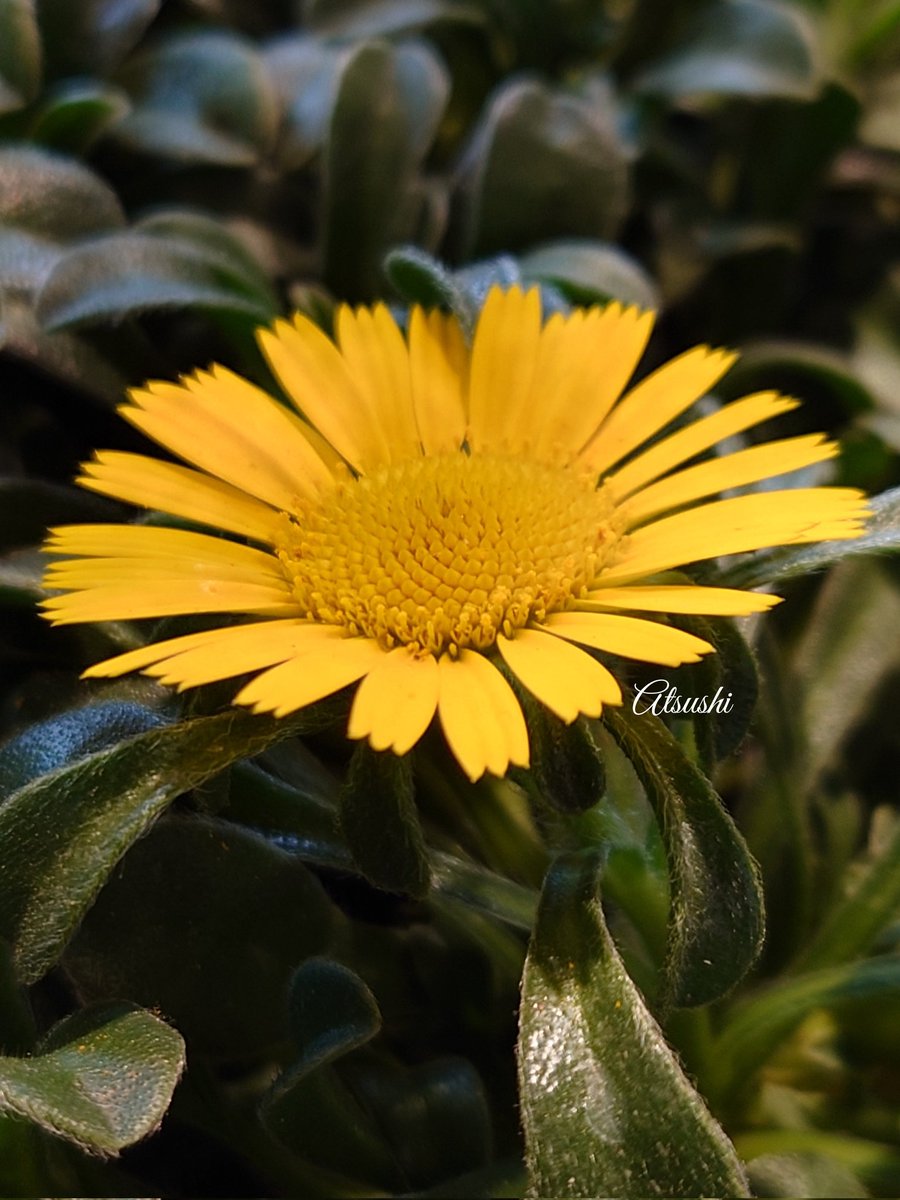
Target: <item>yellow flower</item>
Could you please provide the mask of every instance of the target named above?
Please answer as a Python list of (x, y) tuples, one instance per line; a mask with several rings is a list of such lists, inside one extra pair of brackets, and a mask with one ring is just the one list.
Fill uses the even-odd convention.
[(692, 463), (720, 441), (796, 406), (772, 391), (747, 396), (673, 431), (668, 428), (727, 372), (734, 355), (700, 346), (682, 354), (623, 393), (647, 343), (653, 316), (615, 303), (542, 321), (538, 291), (491, 291), (469, 347), (454, 317), (413, 308), (405, 337), (385, 306), (338, 309), (335, 344), (301, 314), (260, 333), (260, 345), (297, 413), (223, 366), (132, 391), (123, 416), (190, 467), (124, 452), (100, 451), (79, 480), (87, 488), (215, 530), (216, 534), (144, 525), (75, 525), (51, 531), (46, 586), (67, 592), (44, 602), (50, 621), (68, 623), (210, 613), (244, 614), (259, 619), (155, 643), (90, 667), (87, 676), (114, 676), (137, 669), (181, 689), (252, 673), (234, 702), (281, 717), (358, 682), (347, 733), (403, 755), (417, 742), (437, 714), (449, 746), (470, 778), (529, 764), (528, 735), (520, 706), (500, 664), (564, 722), (621, 703), (620, 686), (591, 650), (673, 667), (711, 651), (709, 643), (652, 618), (656, 613), (736, 615), (766, 610), (777, 598), (730, 589), (666, 583), (664, 572), (694, 561), (771, 546), (858, 536), (867, 508), (856, 490), (818, 487), (756, 492), (719, 500), (716, 494), (830, 458), (836, 447), (820, 435), (792, 437)]

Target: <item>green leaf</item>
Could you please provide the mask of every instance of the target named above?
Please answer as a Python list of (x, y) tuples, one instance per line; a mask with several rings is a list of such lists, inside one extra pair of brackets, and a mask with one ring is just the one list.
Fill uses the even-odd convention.
[(686, 1077), (621, 962), (605, 925), (598, 889), (602, 870), (595, 855), (561, 857), (548, 874), (523, 976), (519, 1055), (520, 1095), (530, 1177), (529, 1197), (604, 1196), (745, 1196), (750, 1194), (733, 1148)]
[(900, 626), (900, 594), (894, 581), (880, 562), (851, 559), (836, 566), (824, 581), (792, 662), (793, 677), (806, 682), (800, 694), (802, 709), (800, 716), (806, 735), (803, 782), (811, 786), (821, 772), (833, 765), (850, 733), (862, 722), (885, 676), (900, 666), (900, 646), (885, 641), (885, 630)]
[(38, 314), (45, 326), (52, 330), (124, 320), (148, 312), (167, 309), (192, 308), (236, 315), (257, 323), (269, 322), (277, 312), (274, 299), (267, 287), (264, 291), (254, 273), (249, 276), (236, 246), (229, 247), (231, 254), (201, 238), (165, 231), (165, 226), (152, 226), (148, 229), (113, 234), (80, 246), (63, 255), (49, 275), (38, 297)]
[(516, 693), (526, 718), (531, 748), (531, 763), (529, 771), (516, 771), (514, 776), (527, 790), (536, 792), (538, 797), (561, 813), (581, 813), (593, 808), (602, 798), (606, 788), (604, 764), (589, 722), (583, 716), (568, 724), (537, 702), (521, 688), (516, 687)]
[(398, 1182), (396, 1169), (379, 1127), (338, 1073), (334, 1064), (371, 1040), (381, 1029), (381, 1016), (376, 1000), (364, 982), (347, 967), (325, 959), (311, 959), (296, 970), (291, 991), (291, 1015), (298, 1046), (297, 1057), (263, 1097), (260, 1114), (268, 1129), (299, 1154), (333, 1170), (357, 1172), (370, 1181), (379, 1181), (392, 1189)]
[(660, 299), (658, 289), (643, 267), (617, 246), (587, 239), (567, 239), (543, 245), (523, 256), (520, 261), (524, 280), (555, 283), (574, 304), (587, 304), (614, 300), (648, 309), (659, 309)]
[(726, 585), (750, 588), (818, 572), (846, 559), (876, 553), (896, 553), (900, 548), (900, 486), (870, 498), (871, 516), (867, 519), (865, 533), (854, 539), (825, 541), (795, 548), (769, 550), (750, 555), (710, 572), (709, 580)]
[(627, 199), (628, 169), (625, 150), (609, 117), (599, 106), (579, 97), (530, 79), (513, 80), (498, 88), (469, 145), (460, 171), (461, 253), (467, 258), (528, 247), (540, 241), (561, 237), (606, 238), (615, 231), (623, 215)]
[(378, 41), (360, 46), (344, 66), (334, 104), (324, 158), (323, 200), (325, 280), (335, 293), (349, 298), (367, 298), (381, 290), (381, 260), (391, 244), (417, 240), (426, 202), (418, 170), (434, 138), (449, 95), (449, 77), (437, 56), (424, 45), (411, 44), (394, 47)]
[(800, 7), (776, 4), (768, 0), (715, 0), (700, 5), (687, 14), (677, 42), (662, 56), (642, 70), (635, 81), (638, 90), (671, 98), (714, 94), (811, 100), (817, 93), (820, 80), (820, 54), (812, 21)]
[(238, 759), (260, 752), (264, 747), (302, 727), (302, 722), (280, 722), (233, 710), (217, 716), (195, 719), (131, 736), (109, 748), (93, 752), (17, 788), (0, 804), (0, 934), (11, 942), (19, 975), (28, 983), (39, 979), (56, 961), (119, 859), (176, 797), (205, 781)]
[(450, 271), (434, 257), (414, 246), (407, 246), (390, 251), (385, 260), (384, 269), (389, 281), (406, 301), (428, 308), (445, 308), (456, 316), (464, 330), (471, 334), (477, 319), (478, 306), (468, 289), (461, 283), (459, 275)]
[(38, 0), (40, 23), (49, 63), (58, 75), (105, 74), (116, 66), (134, 46), (159, 11), (161, 0), (77, 0)]
[(11, 950), (6, 942), (0, 938), (0, 1050), (3, 1054), (22, 1055), (31, 1052), (37, 1037), (37, 1030), (25, 989), (20, 986), (16, 976)]
[(67, 81), (46, 96), (30, 128), (30, 136), (32, 140), (49, 148), (73, 154), (83, 154), (103, 132), (126, 114), (130, 107), (127, 96), (118, 88), (88, 80)]
[(430, 871), (425, 843), (415, 804), (411, 758), (407, 755), (399, 757), (390, 751), (378, 752), (371, 750), (366, 742), (361, 742), (355, 749), (340, 803), (340, 824), (356, 865), (369, 881), (384, 889), (419, 897), (426, 894), (430, 885)]
[(42, 71), (40, 35), (38, 31), (33, 0), (5, 0), (0, 7), (0, 114), (16, 110), (33, 100), (39, 92)]
[(481, 24), (483, 20), (480, 10), (475, 6), (447, 0), (310, 0), (303, 13), (311, 28), (322, 34), (334, 37), (359, 39), (413, 34), (422, 32), (437, 22), (460, 22)]
[(657, 815), (669, 864), (672, 893), (667, 971), (661, 999), (682, 1006), (706, 1004), (731, 989), (753, 964), (759, 952), (763, 934), (763, 901), (758, 873), (742, 837), (707, 780), (689, 760), (662, 722), (649, 712), (639, 716), (627, 708), (606, 711), (605, 723), (634, 766)]
[(804, 947), (794, 965), (795, 969), (809, 971), (846, 962), (866, 953), (879, 936), (895, 919), (900, 907), (900, 824), (897, 824), (888, 842), (867, 866), (863, 874), (854, 880), (853, 890), (831, 909), (809, 943)]
[(352, 47), (331, 43), (307, 34), (279, 37), (265, 50), (265, 63), (285, 111), (285, 120), (278, 146), (278, 162), (286, 172), (304, 167), (321, 149), (325, 142), (342, 73), (353, 52)]
[(82, 999), (99, 1000), (120, 996), (166, 1013), (187, 1039), (192, 1054), (239, 1060), (271, 1051), (285, 1041), (288, 1017), (285, 1001), (289, 979), (300, 960), (328, 949), (336, 914), (316, 877), (294, 856), (259, 835), (219, 819), (167, 816), (130, 849), (100, 894), (65, 953), (62, 964)]
[(61, 244), (124, 225), (124, 217), (116, 194), (101, 179), (82, 165), (46, 151), (27, 147), (6, 147), (0, 153), (0, 226), (12, 228), (52, 242)]
[(721, 1101), (727, 1101), (733, 1094), (743, 1092), (759, 1070), (799, 1023), (817, 1008), (831, 1009), (846, 1003), (900, 992), (900, 955), (890, 954), (856, 963), (814, 971), (792, 978), (780, 979), (733, 1007), (727, 1023), (712, 1045), (709, 1056), (710, 1068), (706, 1082), (711, 1094)]
[(27, 1058), (0, 1058), (0, 1107), (96, 1154), (113, 1155), (154, 1131), (164, 1116), (185, 1063), (183, 1041), (175, 1030), (150, 1013), (121, 1005), (80, 1012), (55, 1027), (34, 1056)]
[(251, 44), (223, 29), (172, 34), (132, 63), (121, 79), (134, 98), (134, 110), (115, 127), (116, 138), (144, 152), (190, 163), (235, 167), (252, 167), (273, 145), (279, 119), (277, 98), (259, 55)]
[(869, 1195), (854, 1172), (826, 1154), (807, 1151), (802, 1153), (761, 1155), (747, 1164), (747, 1172), (755, 1197), (807, 1197), (814, 1198), (837, 1197), (865, 1197)]
[(128, 380), (116, 365), (122, 352), (133, 348), (130, 340), (106, 353), (75, 335), (48, 335), (40, 326), (33, 310), (33, 296), (58, 261), (68, 243), (123, 226), (125, 219), (115, 194), (99, 178), (85, 168), (58, 155), (31, 148), (0, 149), (0, 348), (83, 390), (106, 399), (119, 400)]

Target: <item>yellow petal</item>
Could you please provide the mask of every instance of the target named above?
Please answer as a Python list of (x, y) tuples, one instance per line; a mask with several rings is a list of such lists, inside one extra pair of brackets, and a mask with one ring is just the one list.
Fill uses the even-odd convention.
[(770, 391), (752, 394), (724, 406), (714, 413), (693, 422), (651, 446), (605, 481), (613, 500), (618, 501), (723, 440), (797, 407), (799, 401)]
[(869, 511), (864, 494), (854, 489), (838, 488), (808, 488), (759, 493), (716, 501), (659, 520), (623, 538), (616, 562), (603, 569), (599, 583), (621, 583), (704, 559), (776, 546), (830, 539), (855, 538), (864, 531), (864, 520)]
[(430, 655), (416, 658), (405, 645), (389, 652), (364, 678), (355, 696), (348, 725), (348, 736), (352, 738), (368, 737), (371, 747), (378, 751), (391, 749), (398, 755), (404, 754), (415, 745), (428, 727), (436, 710), (438, 698), (438, 669), (436, 660)]
[(517, 450), (533, 441), (530, 424), (533, 412), (531, 393), (536, 364), (541, 326), (540, 290), (533, 288), (527, 292), (516, 286), (506, 291), (495, 285), (489, 292), (478, 321), (473, 341), (469, 387), (468, 417), (469, 441), (474, 450), (482, 452)]
[(409, 354), (406, 344), (388, 308), (381, 302), (370, 309), (362, 307), (355, 310), (345, 305), (338, 308), (336, 320), (336, 334), (343, 358), (365, 406), (381, 429), (389, 451), (389, 462), (398, 462), (421, 453), (412, 399)]
[(609, 609), (621, 609), (702, 615), (739, 616), (764, 611), (781, 602), (781, 598), (771, 595), (725, 588), (684, 585), (658, 585), (654, 586), (600, 587), (575, 602), (575, 610), (593, 612)]
[(580, 461), (600, 475), (668, 424), (709, 391), (734, 362), (736, 355), (722, 350), (714, 350), (702, 345), (686, 352), (664, 364), (631, 389), (614, 409), (580, 456)]
[(464, 648), (456, 659), (445, 655), (439, 661), (439, 691), (438, 710), (442, 728), (451, 750), (470, 779), (474, 782), (487, 771), (502, 777), (511, 762), (523, 767), (529, 764), (528, 737), (523, 715), (513, 692), (500, 673), (485, 656)]
[(653, 324), (654, 314), (614, 302), (602, 308), (595, 308), (566, 317), (557, 314), (547, 323), (542, 332), (532, 393), (534, 416), (529, 419), (537, 429), (534, 446), (537, 457), (550, 461), (569, 462), (576, 456), (613, 406), (633, 373), (644, 350)]
[(322, 626), (294, 619), (264, 621), (209, 630), (152, 643), (91, 666), (83, 673), (84, 677), (115, 677), (133, 671), (142, 671), (184, 688), (228, 678), (253, 670), (262, 669), (296, 655), (303, 644), (312, 645), (321, 640)]
[(361, 471), (371, 470), (390, 462), (390, 451), (385, 435), (374, 414), (368, 410), (338, 348), (312, 321), (298, 312), (292, 322), (277, 320), (271, 330), (260, 330), (257, 335), (261, 350), (289, 398), (323, 436), (352, 466)]
[(385, 653), (375, 641), (366, 638), (341, 636), (343, 632), (332, 627), (323, 627), (323, 636), (316, 645), (290, 660), (263, 672), (241, 689), (233, 702), (251, 707), (257, 712), (271, 712), (277, 717), (282, 717), (317, 701), (357, 681), (382, 660)]
[(625, 527), (632, 527), (660, 513), (678, 508), (721, 491), (736, 488), (791, 472), (834, 457), (838, 451), (837, 445), (820, 434), (815, 434), (769, 442), (705, 461), (669, 476), (635, 494), (617, 508), (617, 517), (623, 521)]
[(699, 661), (701, 655), (713, 651), (713, 647), (707, 642), (686, 632), (656, 622), (614, 614), (575, 612), (563, 612), (549, 615), (541, 628), (560, 637), (606, 652), (643, 661), (672, 666)]
[(279, 509), (291, 509), (299, 495), (309, 495), (332, 484), (332, 474), (313, 449), (297, 417), (262, 390), (223, 367), (215, 366), (212, 370), (185, 377), (181, 384), (152, 382), (129, 393), (132, 404), (121, 408), (122, 415), (155, 441), (196, 466)]
[(274, 543), (282, 519), (274, 509), (220, 480), (189, 468), (137, 454), (113, 451), (97, 451), (94, 461), (85, 463), (77, 482), (83, 487), (126, 502), (157, 510), (262, 542)]
[(254, 584), (214, 579), (148, 581), (136, 588), (133, 583), (93, 587), (44, 601), (41, 606), (53, 624), (136, 619), (200, 613), (227, 612), (279, 616), (296, 615), (296, 604), (287, 586), (279, 587), (269, 583)]
[(411, 312), (409, 334), (409, 351), (412, 397), (419, 437), (425, 454), (438, 454), (460, 449), (465, 437), (466, 421), (464, 405), (465, 365), (467, 354), (458, 322), (436, 310), (426, 313), (416, 305)]
[(499, 651), (509, 667), (529, 691), (565, 722), (572, 722), (580, 713), (599, 717), (603, 703), (621, 704), (621, 691), (612, 674), (588, 655), (552, 634), (526, 628), (518, 630), (513, 638), (499, 637), (497, 643)]
[(242, 564), (249, 569), (271, 570), (278, 562), (272, 555), (228, 540), (203, 533), (148, 525), (80, 524), (54, 527), (49, 530), (44, 550), (53, 554), (95, 557), (130, 558), (135, 560), (156, 559), (193, 561), (210, 566)]

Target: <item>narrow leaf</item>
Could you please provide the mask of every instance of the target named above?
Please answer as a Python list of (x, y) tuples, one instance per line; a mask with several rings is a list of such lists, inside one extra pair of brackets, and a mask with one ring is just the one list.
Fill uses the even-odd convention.
[(662, 999), (686, 1006), (705, 1004), (733, 988), (757, 958), (763, 935), (763, 899), (757, 870), (743, 839), (706, 778), (693, 765), (661, 721), (648, 712), (638, 717), (628, 708), (607, 711), (606, 724), (632, 763), (657, 814), (669, 863), (672, 893), (667, 971)]
[(357, 866), (370, 881), (383, 889), (421, 897), (430, 887), (430, 871), (424, 839), (415, 805), (411, 761), (408, 755), (399, 757), (389, 751), (375, 752), (363, 741), (355, 750), (341, 798), (340, 813), (341, 827)]

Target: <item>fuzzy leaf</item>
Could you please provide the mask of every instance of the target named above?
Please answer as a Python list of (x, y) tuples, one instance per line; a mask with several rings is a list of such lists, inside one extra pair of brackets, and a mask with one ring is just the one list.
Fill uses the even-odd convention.
[(132, 63), (122, 80), (134, 97), (134, 110), (116, 126), (115, 137), (146, 153), (192, 163), (236, 167), (251, 167), (272, 145), (277, 129), (278, 107), (274, 89), (255, 47), (229, 32), (212, 30), (174, 34)]
[(668, 858), (672, 892), (667, 975), (662, 1000), (685, 1006), (705, 1004), (727, 992), (740, 980), (758, 956), (763, 934), (763, 902), (758, 872), (743, 839), (706, 778), (693, 765), (661, 721), (650, 713), (636, 716), (628, 707), (607, 712), (605, 722), (633, 765), (656, 812)]
[(357, 866), (370, 881), (383, 889), (420, 897), (426, 893), (430, 884), (430, 873), (426, 848), (415, 805), (411, 761), (408, 755), (398, 757), (389, 751), (375, 752), (363, 741), (354, 752), (340, 804), (340, 824)]
[(658, 289), (642, 266), (617, 246), (587, 239), (568, 239), (543, 245), (523, 256), (520, 261), (524, 280), (555, 283), (569, 299), (578, 304), (588, 304), (616, 300), (645, 309), (657, 309), (661, 306)]
[(381, 290), (381, 260), (389, 245), (414, 239), (423, 213), (423, 199), (416, 172), (433, 140), (449, 94), (449, 81), (446, 70), (431, 49), (416, 45), (393, 47), (379, 41), (362, 45), (344, 66), (333, 110), (324, 159), (324, 229), (325, 279), (334, 292), (349, 298), (367, 297)]
[(275, 302), (267, 288), (262, 288), (255, 272), (249, 272), (233, 246), (230, 252), (203, 239), (150, 225), (149, 231), (138, 229), (86, 243), (66, 253), (52, 270), (38, 297), (38, 314), (51, 331), (98, 323), (119, 322), (142, 313), (171, 308), (194, 308), (236, 315), (264, 324), (275, 315)]
[[(0, 934), (11, 942), (20, 977), (30, 983), (41, 977), (57, 959), (120, 857), (177, 796), (205, 781), (239, 758), (252, 755), (297, 728), (296, 723), (257, 717), (236, 710), (212, 717), (199, 718), (129, 736), (110, 747), (82, 755), (79, 743), (72, 760), (16, 788), (0, 804)], [(44, 724), (45, 736), (51, 736), (52, 721)]]
[(558, 860), (547, 877), (523, 978), (519, 1062), (521, 1106), (530, 1174), (529, 1197), (642, 1196), (745, 1196), (749, 1194), (735, 1151), (687, 1079), (625, 969), (606, 928), (598, 891), (602, 868), (594, 855), (569, 855)]
[(812, 99), (818, 90), (820, 76), (819, 51), (812, 23), (800, 7), (776, 4), (768, 0), (716, 0), (699, 5), (686, 14), (687, 18), (676, 45), (640, 73), (636, 85), (640, 91), (671, 97), (713, 94)]
[(617, 228), (626, 203), (628, 173), (624, 149), (608, 116), (591, 102), (527, 78), (508, 82), (495, 91), (488, 110), (473, 136), (461, 169), (462, 251), (468, 258), (526, 247), (556, 236), (606, 238)]
[(27, 1058), (0, 1058), (0, 1109), (31, 1120), (44, 1129), (99, 1155), (113, 1155), (152, 1132), (163, 1118), (185, 1063), (183, 1041), (177, 1032), (151, 1013), (123, 1005), (81, 1011), (55, 1027), (35, 1055)]

